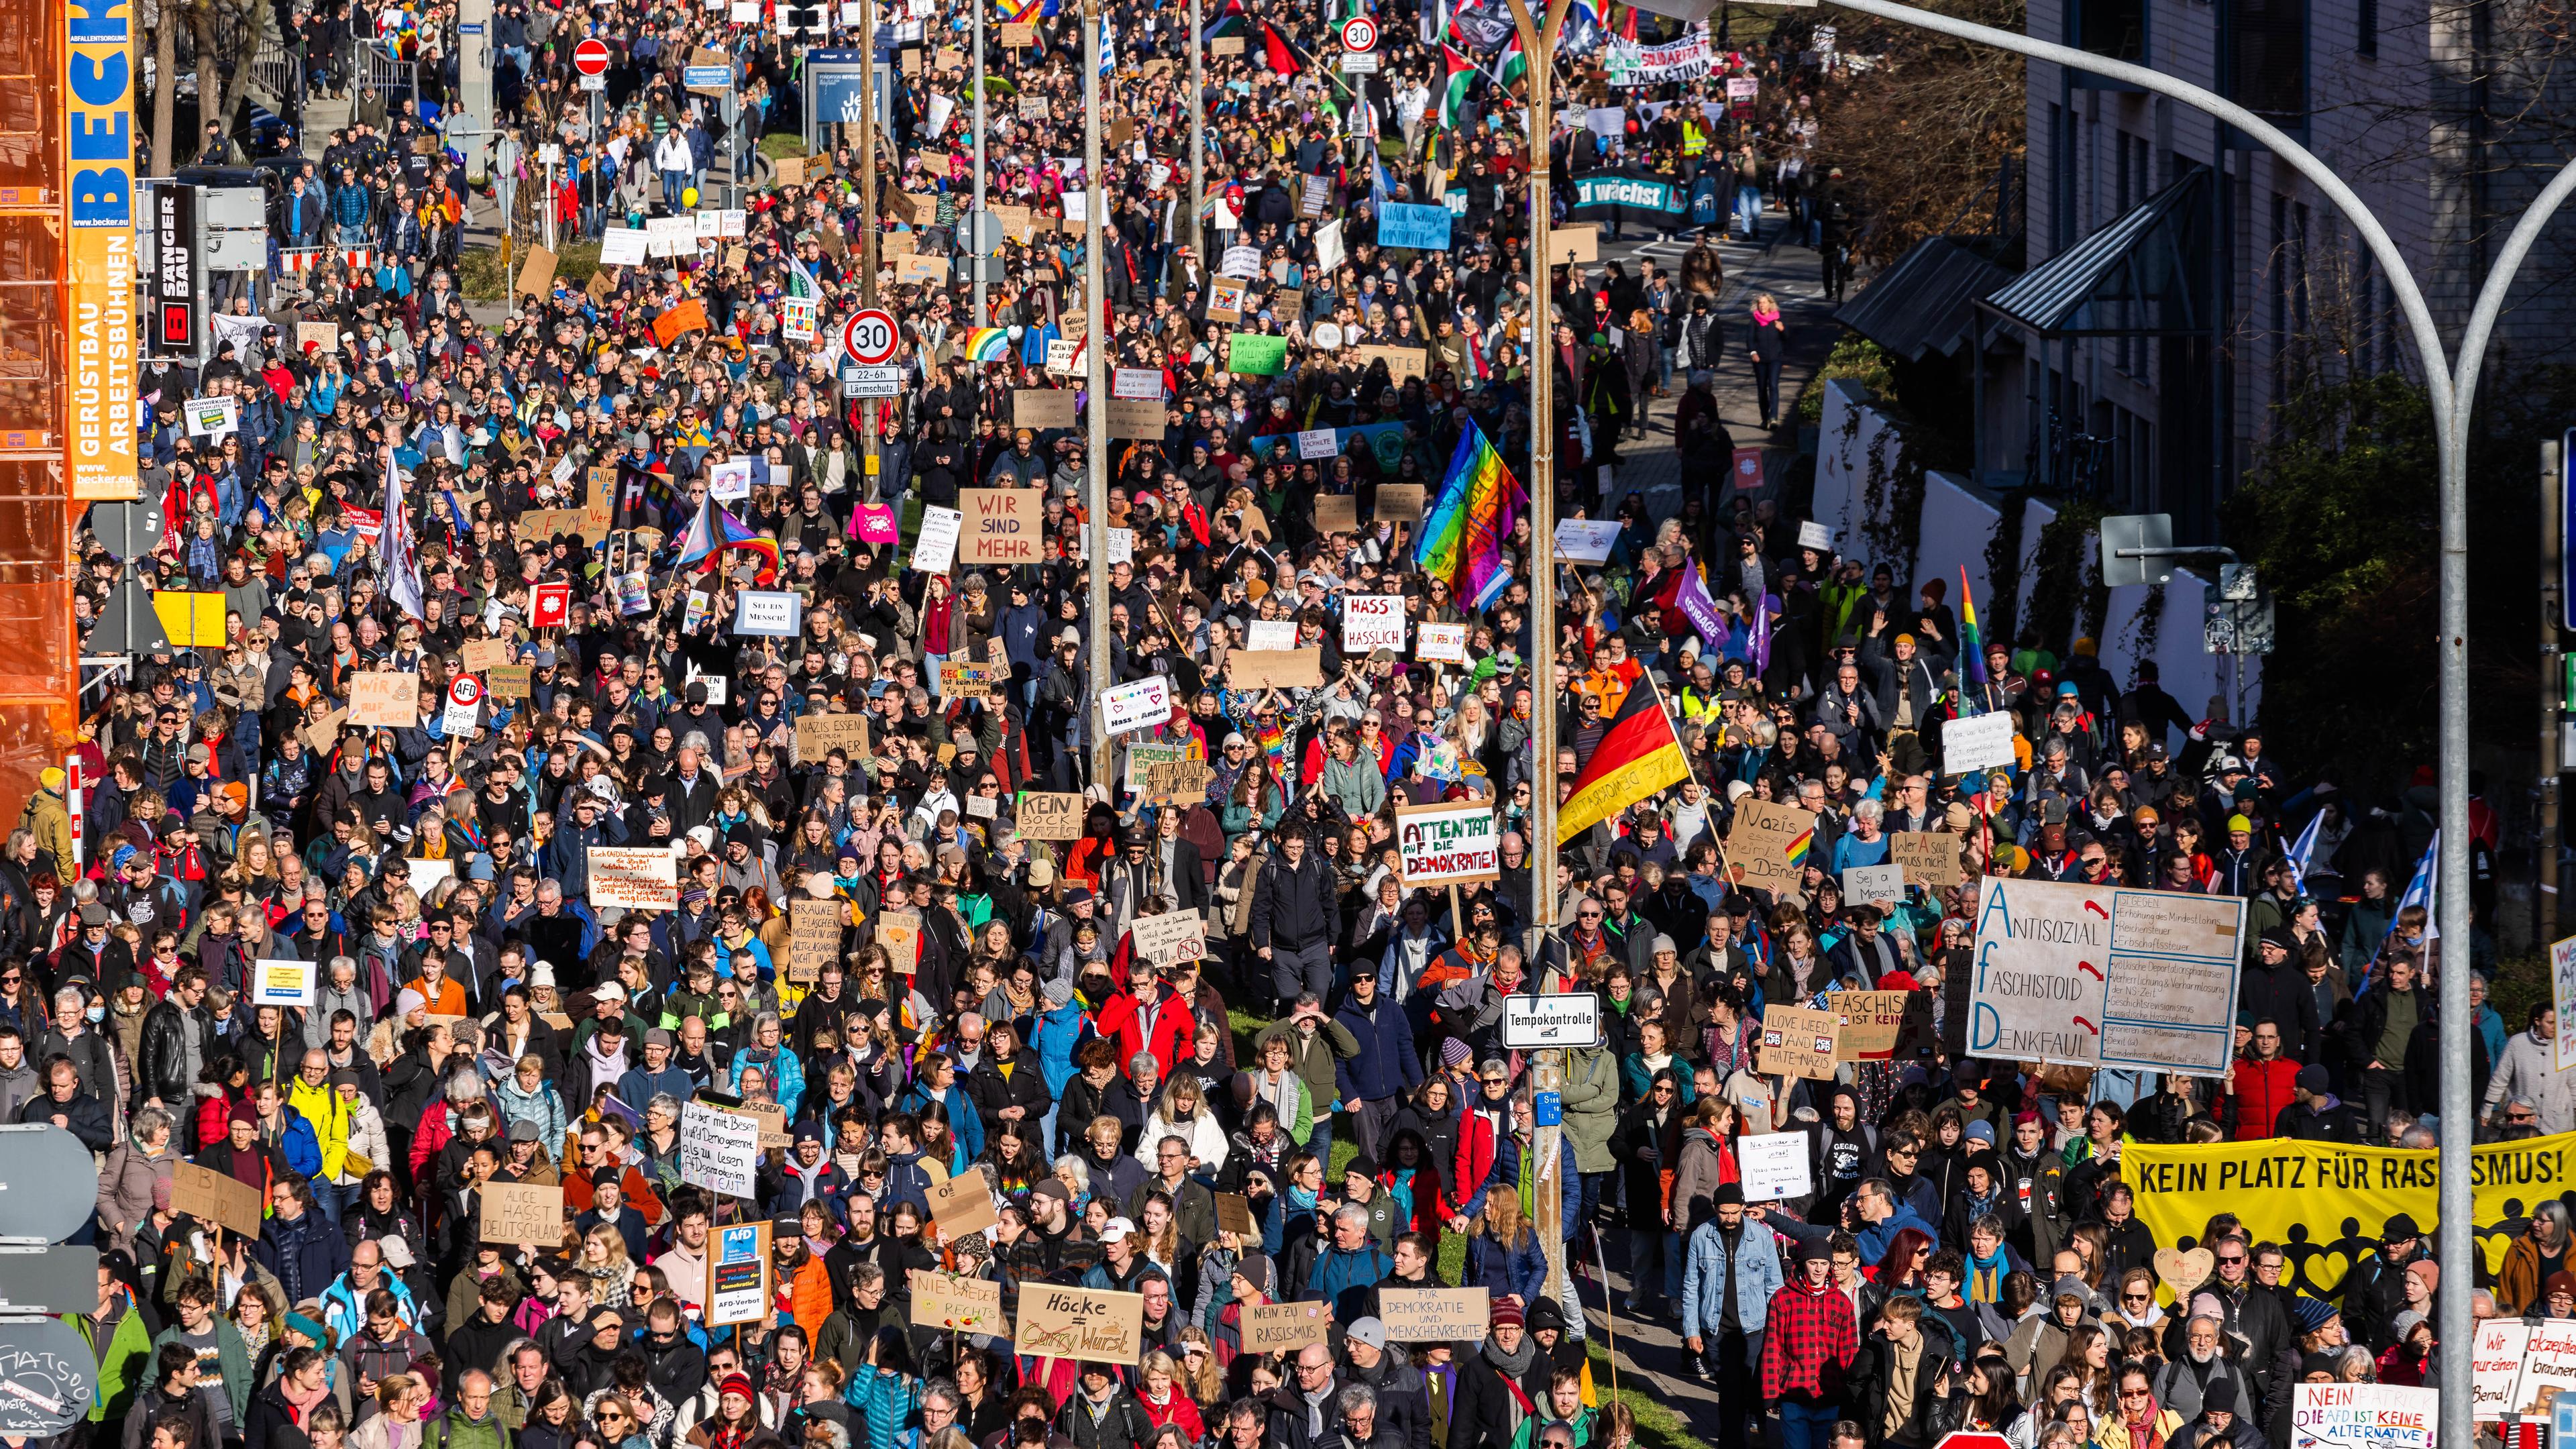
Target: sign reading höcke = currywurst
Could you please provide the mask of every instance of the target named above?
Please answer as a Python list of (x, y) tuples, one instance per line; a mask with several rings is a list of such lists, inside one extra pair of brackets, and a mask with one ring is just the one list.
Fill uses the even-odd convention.
[(1136, 1293), (1032, 1285), (1022, 1289), (1013, 1344), (1020, 1354), (1133, 1364), (1140, 1361), (1144, 1296)]

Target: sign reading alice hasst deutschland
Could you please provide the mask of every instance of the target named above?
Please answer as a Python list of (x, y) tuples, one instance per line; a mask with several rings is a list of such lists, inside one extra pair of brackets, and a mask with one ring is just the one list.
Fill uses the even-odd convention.
[(1670, 227), (1686, 208), (1686, 196), (1671, 184), (1651, 177), (1614, 173), (1596, 173), (1575, 178), (1574, 219), (1590, 221), (1602, 221)]

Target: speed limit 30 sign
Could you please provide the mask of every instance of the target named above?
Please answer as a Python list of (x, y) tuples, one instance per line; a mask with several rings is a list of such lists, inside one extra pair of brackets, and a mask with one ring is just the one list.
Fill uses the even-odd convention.
[(1373, 19), (1365, 15), (1359, 15), (1346, 20), (1340, 30), (1341, 46), (1346, 51), (1363, 53), (1373, 51), (1377, 38), (1377, 28)]
[(858, 311), (845, 325), (842, 332), (843, 349), (851, 361), (862, 366), (876, 366), (890, 361), (895, 354), (899, 335), (895, 319), (883, 309), (869, 308)]

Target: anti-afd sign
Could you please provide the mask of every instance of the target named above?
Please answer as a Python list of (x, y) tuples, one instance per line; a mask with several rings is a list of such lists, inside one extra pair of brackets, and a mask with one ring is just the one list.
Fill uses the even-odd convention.
[(1037, 564), (1043, 552), (1044, 493), (1034, 489), (960, 490), (960, 506), (966, 520), (959, 539), (959, 559), (966, 564)]

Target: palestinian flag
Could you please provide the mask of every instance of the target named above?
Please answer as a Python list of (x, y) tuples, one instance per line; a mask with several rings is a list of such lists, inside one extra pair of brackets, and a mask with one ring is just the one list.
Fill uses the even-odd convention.
[(1222, 11), (1201, 33), (1201, 44), (1223, 37), (1239, 37), (1245, 35), (1246, 21), (1243, 0), (1229, 0)]
[(1497, 73), (1500, 86), (1507, 90), (1527, 74), (1527, 59), (1517, 27), (1504, 47)]
[(1443, 52), (1447, 67), (1447, 76), (1442, 95), (1439, 124), (1443, 130), (1455, 130), (1460, 124), (1470, 85), (1479, 70), (1472, 60), (1453, 45), (1444, 43)]
[(1570, 841), (1586, 829), (1662, 789), (1690, 779), (1690, 769), (1658, 691), (1646, 675), (1638, 687), (1629, 689), (1582, 769), (1570, 795), (1557, 811), (1558, 840)]

